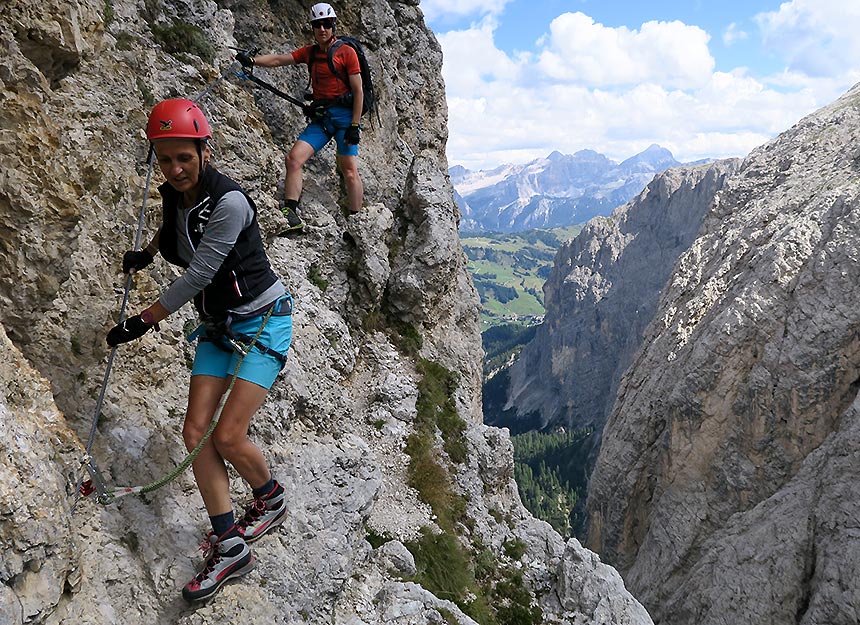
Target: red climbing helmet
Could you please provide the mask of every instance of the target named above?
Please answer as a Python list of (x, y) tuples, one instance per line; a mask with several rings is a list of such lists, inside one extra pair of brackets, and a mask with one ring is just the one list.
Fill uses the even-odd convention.
[(195, 103), (187, 99), (169, 99), (161, 102), (154, 107), (149, 117), (147, 125), (147, 137), (151, 142), (159, 139), (176, 138), (207, 139), (212, 137), (210, 126), (203, 113)]

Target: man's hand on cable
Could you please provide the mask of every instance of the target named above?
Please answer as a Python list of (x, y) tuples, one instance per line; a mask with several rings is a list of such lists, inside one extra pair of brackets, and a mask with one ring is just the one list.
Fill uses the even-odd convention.
[(254, 66), (253, 51), (240, 51), (235, 55), (236, 60), (245, 68), (251, 68)]
[(124, 254), (122, 262), (122, 269), (124, 273), (136, 272), (144, 268), (153, 262), (153, 255), (145, 249), (134, 251), (128, 251)]
[(344, 140), (347, 144), (351, 145), (355, 145), (359, 144), (360, 140), (360, 125), (355, 123), (354, 123), (344, 131)]
[[(139, 338), (154, 327), (158, 330), (158, 324), (153, 322), (151, 315), (145, 311), (141, 314), (137, 315), (128, 318), (118, 324), (108, 332), (106, 341), (111, 347), (115, 347), (120, 344), (129, 342)], [(149, 323), (144, 320), (148, 316)]]

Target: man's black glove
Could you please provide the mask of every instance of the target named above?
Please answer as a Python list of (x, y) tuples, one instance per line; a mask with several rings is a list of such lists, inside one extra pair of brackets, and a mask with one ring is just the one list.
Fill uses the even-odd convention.
[(308, 104), (302, 106), (302, 111), (309, 120), (313, 122), (322, 120), (327, 112), (327, 106), (322, 102), (318, 100), (317, 101), (313, 101)]
[(107, 343), (112, 347), (140, 338), (142, 336), (154, 326), (145, 323), (139, 314), (126, 319), (122, 322), (110, 330), (107, 335)]
[(144, 268), (153, 262), (153, 255), (149, 253), (146, 249), (135, 251), (128, 251), (123, 255), (122, 266), (123, 273), (128, 273), (133, 270), (138, 271)]
[(250, 51), (241, 51), (236, 54), (236, 59), (245, 69), (254, 67), (254, 61)]
[(345, 130), (344, 135), (344, 139), (347, 144), (351, 145), (355, 145), (359, 144), (360, 140), (360, 124), (353, 124)]

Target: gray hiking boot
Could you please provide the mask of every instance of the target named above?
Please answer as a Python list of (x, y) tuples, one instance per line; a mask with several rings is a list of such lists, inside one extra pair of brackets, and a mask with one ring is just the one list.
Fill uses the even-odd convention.
[(205, 563), (203, 569), (183, 587), (182, 594), (187, 601), (199, 601), (207, 599), (213, 595), (230, 579), (244, 575), (252, 570), (255, 564), (253, 555), (241, 533), (237, 533), (232, 529), (223, 535), (228, 536), (232, 531), (235, 535), (229, 538), (217, 537), (212, 531), (200, 546), (204, 553)]
[(252, 500), (247, 508), (243, 517), (237, 524), (244, 532), (244, 538), (247, 543), (252, 543), (271, 531), (285, 520), (287, 510), (285, 498), (285, 491), (281, 485), (276, 482), (272, 492), (263, 497)]

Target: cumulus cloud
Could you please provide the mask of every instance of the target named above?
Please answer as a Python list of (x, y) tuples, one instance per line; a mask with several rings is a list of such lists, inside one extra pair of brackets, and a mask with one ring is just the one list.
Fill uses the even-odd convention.
[(497, 25), (494, 19), (488, 17), (470, 29), (450, 32), (437, 37), (443, 49), (444, 60), (443, 67), (443, 77), (446, 83), (446, 90), (448, 94), (468, 93), (480, 84), (501, 82), (505, 84), (518, 83), (521, 66), (502, 51), (496, 48), (494, 41), (494, 32)]
[(727, 46), (733, 45), (739, 41), (747, 40), (749, 35), (746, 31), (740, 29), (736, 23), (732, 22), (725, 30), (722, 37), (723, 43)]
[(860, 28), (860, 3), (831, 0), (792, 0), (783, 3), (777, 11), (761, 13), (755, 17), (763, 33), (764, 44), (785, 59), (788, 71), (798, 72), (817, 78), (842, 74), (848, 68), (856, 67), (860, 52), (860, 39), (856, 36)]
[[(701, 29), (678, 22), (648, 22), (637, 29), (609, 28), (578, 12), (559, 16), (531, 51), (512, 56), (494, 46), (495, 18), (485, 19), (468, 29), (440, 34), (449, 111), (449, 161), (473, 169), (488, 169), (503, 163), (522, 163), (557, 150), (566, 153), (593, 148), (616, 160), (625, 159), (656, 143), (670, 149), (679, 161), (742, 156), (792, 125), (804, 115), (832, 101), (856, 81), (849, 82), (857, 65), (856, 58), (832, 75), (812, 77), (796, 68), (771, 76), (755, 76), (746, 68), (717, 72), (708, 48), (709, 36)], [(778, 41), (788, 44), (802, 0), (794, 0), (794, 15), (783, 5), (780, 11), (758, 17), (773, 46)]]
[(694, 87), (705, 83), (714, 67), (714, 60), (708, 49), (709, 35), (699, 27), (686, 25), (679, 21), (665, 22), (649, 21), (636, 30), (630, 30), (625, 27), (611, 28), (595, 22), (591, 17), (579, 12), (563, 14), (551, 22), (549, 36), (541, 41), (547, 45), (540, 56), (538, 68), (552, 79), (578, 81), (597, 86), (629, 84), (651, 81), (661, 84), (682, 87)]

